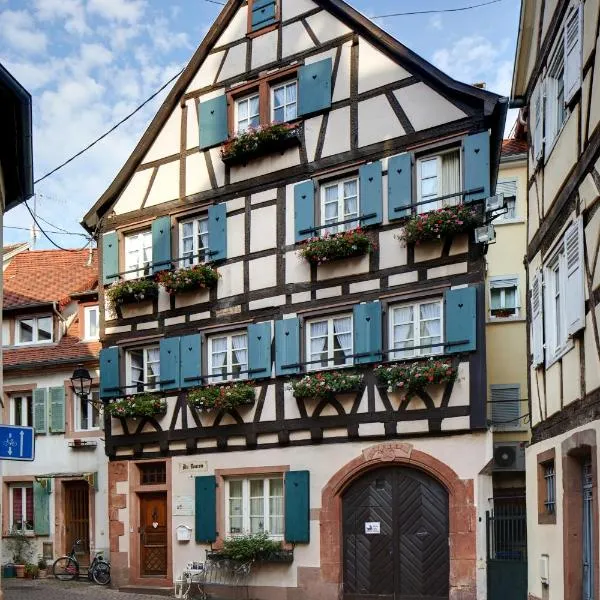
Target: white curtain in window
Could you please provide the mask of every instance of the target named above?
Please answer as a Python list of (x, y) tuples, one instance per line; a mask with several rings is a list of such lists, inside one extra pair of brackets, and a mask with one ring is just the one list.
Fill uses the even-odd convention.
[(318, 355), (324, 352), (327, 346), (327, 341), (328, 325), (326, 321), (323, 322), (310, 323), (310, 349), (311, 355)]
[(284, 523), (284, 504), (283, 481), (282, 479), (270, 479), (269, 484), (270, 488), (269, 493), (269, 515), (270, 519), (268, 531), (271, 535), (283, 535)]
[(227, 338), (216, 338), (212, 340), (212, 364), (213, 374), (220, 372), (225, 365), (227, 356)]
[(232, 363), (239, 365), (243, 368), (245, 368), (247, 364), (247, 335), (238, 335), (236, 336), (232, 336), (233, 359)]
[(414, 343), (414, 328), (413, 307), (410, 306), (406, 307), (402, 307), (394, 309), (394, 348), (401, 348)]
[(439, 303), (429, 303), (420, 305), (420, 315), (421, 319), (420, 328), (421, 338), (436, 338), (434, 339), (428, 339), (426, 343), (439, 341), (441, 334), (440, 311), (440, 307)]
[[(441, 186), (440, 195), (443, 196), (461, 191), (460, 186), (460, 155), (458, 151), (445, 153), (441, 156), (442, 168)], [(444, 204), (454, 205), (461, 203), (461, 198), (457, 196), (444, 201)]]
[(156, 384), (159, 378), (160, 374), (160, 352), (158, 348), (153, 348), (148, 350), (147, 359), (148, 362), (147, 367), (147, 379), (146, 383), (151, 384)]
[(340, 349), (344, 351), (344, 356), (349, 355), (352, 344), (352, 336), (351, 327), (352, 319), (349, 317), (346, 318), (334, 320), (334, 327), (335, 341), (334, 346), (336, 350)]
[(264, 480), (250, 480), (250, 528), (252, 534), (263, 532), (265, 529), (265, 517), (264, 510), (265, 506), (264, 501)]

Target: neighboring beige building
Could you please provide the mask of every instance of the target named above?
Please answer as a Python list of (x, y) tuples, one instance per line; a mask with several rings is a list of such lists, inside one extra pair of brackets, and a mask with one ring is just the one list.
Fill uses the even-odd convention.
[(598, 51), (600, 0), (523, 1), (513, 86), (513, 105), (522, 107), (522, 118), (527, 120), (530, 142), (528, 161), (528, 242), (527, 253), (530, 306), (529, 381), (532, 418), (532, 441), (526, 452), (529, 559), (529, 592), (531, 600), (597, 600), (600, 596), (598, 494), (598, 444), (600, 440), (600, 66)]

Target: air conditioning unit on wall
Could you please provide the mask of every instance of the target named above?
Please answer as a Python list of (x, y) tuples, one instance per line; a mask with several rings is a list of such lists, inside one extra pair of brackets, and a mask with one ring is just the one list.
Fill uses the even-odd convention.
[(525, 471), (525, 444), (520, 442), (507, 442), (503, 443), (498, 443), (494, 444), (494, 455), (493, 453), (494, 462), (493, 471)]

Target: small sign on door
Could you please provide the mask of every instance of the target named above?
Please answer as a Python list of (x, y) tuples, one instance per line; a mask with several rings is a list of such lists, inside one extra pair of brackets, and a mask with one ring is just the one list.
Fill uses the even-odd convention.
[(377, 535), (381, 533), (381, 531), (380, 522), (365, 522), (365, 534), (368, 535)]

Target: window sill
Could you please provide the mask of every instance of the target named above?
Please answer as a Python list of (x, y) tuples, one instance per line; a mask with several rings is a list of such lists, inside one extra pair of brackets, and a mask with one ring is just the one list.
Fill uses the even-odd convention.
[(512, 225), (517, 224), (525, 224), (525, 221), (526, 222), (524, 218), (514, 218), (510, 219), (498, 219), (493, 222), (494, 226)]
[(526, 322), (526, 318), (519, 316), (515, 317), (487, 317), (486, 324), (492, 324), (513, 323)]
[(279, 26), (279, 21), (271, 24), (267, 26), (257, 30), (253, 31), (249, 31), (246, 35), (247, 39), (252, 39), (271, 32), (276, 30)]

